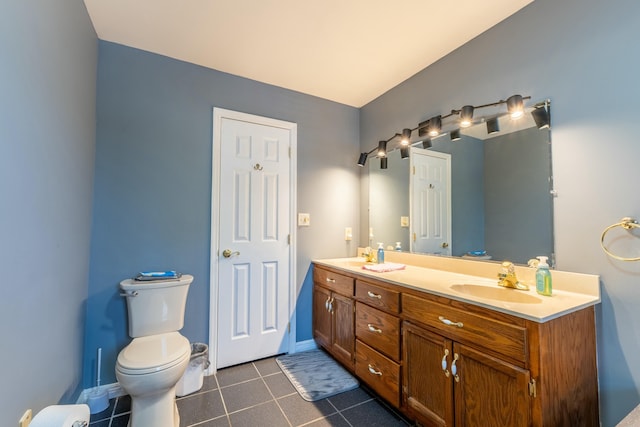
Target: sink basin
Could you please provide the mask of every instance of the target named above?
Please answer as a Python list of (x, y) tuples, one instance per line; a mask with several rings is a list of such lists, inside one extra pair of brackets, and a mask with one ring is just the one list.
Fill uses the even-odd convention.
[(451, 289), (457, 292), (468, 295), (480, 298), (505, 302), (531, 304), (539, 304), (542, 302), (540, 298), (532, 295), (526, 291), (511, 289), (500, 287), (496, 284), (495, 286), (490, 286), (471, 284), (456, 284), (451, 285)]

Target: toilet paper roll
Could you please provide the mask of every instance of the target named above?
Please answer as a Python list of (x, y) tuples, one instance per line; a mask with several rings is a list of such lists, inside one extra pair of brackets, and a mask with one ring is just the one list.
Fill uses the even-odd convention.
[(82, 422), (84, 421), (89, 422), (90, 416), (89, 407), (84, 404), (80, 404), (76, 405), (51, 405), (38, 412), (31, 422), (30, 427), (72, 427), (75, 422), (78, 421)]

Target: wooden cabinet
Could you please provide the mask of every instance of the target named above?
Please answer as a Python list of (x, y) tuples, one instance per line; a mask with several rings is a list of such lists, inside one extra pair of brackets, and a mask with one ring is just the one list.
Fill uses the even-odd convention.
[(407, 413), (426, 426), (440, 426), (525, 427), (531, 424), (529, 384), (529, 371), (414, 325), (406, 321), (403, 326), (404, 365), (405, 369), (403, 380), (403, 396)]
[(374, 391), (410, 418), (425, 426), (504, 427), (595, 427), (599, 425), (594, 306), (589, 306), (544, 322), (539, 322), (377, 279), (351, 271), (316, 266), (314, 270), (313, 315), (313, 331), (316, 341)]
[(400, 305), (400, 293), (396, 290), (356, 279), (356, 374), (370, 387), (395, 407), (400, 407), (400, 386), (401, 382), (400, 321), (398, 314)]
[(313, 310), (313, 334), (317, 344), (323, 347), (347, 368), (353, 371), (355, 363), (354, 304), (353, 297), (354, 279), (316, 267), (314, 271)]
[(409, 291), (402, 294), (403, 373), (402, 382), (404, 412), (428, 426), (496, 427), (500, 426), (527, 427), (587, 426), (594, 427), (599, 426), (594, 309), (590, 307), (541, 323), (531, 321), (478, 306), (428, 294)]

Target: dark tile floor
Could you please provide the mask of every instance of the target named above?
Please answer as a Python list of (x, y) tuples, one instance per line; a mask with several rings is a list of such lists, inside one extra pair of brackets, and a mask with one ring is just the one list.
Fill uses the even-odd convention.
[[(278, 366), (273, 357), (220, 370), (215, 375), (204, 377), (204, 384), (201, 390), (193, 394), (177, 399), (181, 427), (197, 426), (202, 427), (280, 427), (306, 426), (319, 427), (377, 427), (407, 427), (409, 423), (364, 389), (360, 388), (314, 402), (308, 402), (302, 399)], [(91, 416), (90, 427), (126, 427), (129, 419), (130, 407), (130, 397), (124, 396), (110, 400), (110, 407), (102, 412)]]

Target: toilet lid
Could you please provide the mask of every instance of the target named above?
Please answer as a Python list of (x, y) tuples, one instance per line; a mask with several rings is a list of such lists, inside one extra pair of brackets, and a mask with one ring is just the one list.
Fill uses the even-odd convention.
[(188, 340), (183, 336), (177, 332), (172, 332), (163, 334), (134, 338), (131, 343), (120, 352), (117, 359), (117, 365), (119, 370), (124, 373), (133, 374), (142, 374), (159, 371), (169, 368), (183, 361), (185, 357), (190, 357), (191, 348)]

